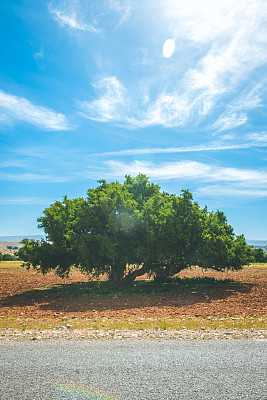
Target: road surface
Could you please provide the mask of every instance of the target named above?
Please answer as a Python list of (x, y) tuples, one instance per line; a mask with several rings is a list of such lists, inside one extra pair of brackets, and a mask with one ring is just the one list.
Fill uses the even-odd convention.
[(262, 400), (267, 398), (266, 386), (264, 386), (266, 379), (266, 340), (228, 340), (199, 341), (159, 340), (61, 341), (1, 342), (0, 347), (0, 400), (98, 400), (114, 399), (127, 400), (200, 400), (204, 399), (229, 400)]

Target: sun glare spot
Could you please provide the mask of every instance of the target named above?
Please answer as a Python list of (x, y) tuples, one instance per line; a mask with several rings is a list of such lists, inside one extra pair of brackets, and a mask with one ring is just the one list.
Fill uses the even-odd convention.
[(163, 46), (163, 55), (165, 58), (169, 58), (173, 55), (175, 48), (175, 43), (173, 39), (170, 39), (166, 40)]

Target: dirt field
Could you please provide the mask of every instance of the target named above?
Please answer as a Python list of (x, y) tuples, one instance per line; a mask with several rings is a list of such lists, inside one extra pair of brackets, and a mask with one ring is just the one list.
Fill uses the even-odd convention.
[[(164, 317), (168, 318), (185, 317), (258, 317), (266, 315), (266, 288), (267, 264), (252, 265), (238, 272), (219, 273), (209, 270), (204, 273), (205, 279), (185, 280), (186, 284), (180, 283), (173, 293), (155, 292), (127, 295), (127, 292), (117, 292), (113, 295), (103, 295), (99, 296), (97, 290), (91, 290), (87, 282), (89, 278), (77, 271), (72, 271), (69, 278), (63, 280), (52, 273), (44, 276), (33, 271), (27, 271), (19, 266), (20, 262), (0, 262), (0, 317), (19, 316), (34, 318), (57, 318), (63, 315), (68, 318), (96, 318), (100, 317), (111, 318), (135, 318)], [(197, 267), (191, 270), (183, 271), (179, 274), (180, 278), (190, 277), (195, 278), (203, 276), (203, 272)]]

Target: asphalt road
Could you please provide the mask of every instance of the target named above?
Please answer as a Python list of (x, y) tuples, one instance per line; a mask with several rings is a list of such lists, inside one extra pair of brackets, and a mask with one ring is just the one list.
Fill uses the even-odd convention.
[(107, 399), (136, 400), (163, 400), (223, 399), (234, 400), (239, 399), (260, 400), (267, 399), (266, 382), (266, 340), (219, 340), (198, 341), (151, 340), (111, 341), (58, 341), (6, 342), (0, 343), (0, 400), (87, 400)]

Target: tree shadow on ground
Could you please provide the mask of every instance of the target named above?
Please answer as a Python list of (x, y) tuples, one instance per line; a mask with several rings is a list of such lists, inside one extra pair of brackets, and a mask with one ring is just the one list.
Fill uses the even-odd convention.
[(209, 303), (214, 300), (225, 299), (237, 293), (248, 293), (252, 290), (253, 284), (237, 282), (230, 279), (221, 280), (209, 277), (197, 278), (177, 278), (177, 277), (166, 283), (160, 283), (152, 281), (136, 281), (132, 286), (126, 287), (116, 287), (112, 286), (107, 282), (82, 282), (66, 284), (58, 284), (49, 288), (32, 290), (6, 297), (0, 300), (0, 308), (11, 307), (37, 306), (39, 310), (59, 312), (84, 312), (110, 310), (111, 311), (124, 310), (136, 308), (157, 307), (168, 305), (174, 307), (182, 307), (202, 303)]

